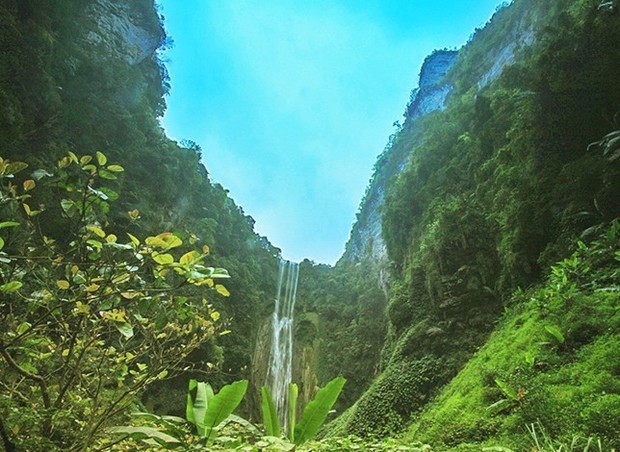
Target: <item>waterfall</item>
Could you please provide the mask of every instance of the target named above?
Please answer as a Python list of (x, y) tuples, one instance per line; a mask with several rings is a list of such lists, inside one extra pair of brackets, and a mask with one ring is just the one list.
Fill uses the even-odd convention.
[(275, 307), (272, 318), (272, 338), (268, 372), (266, 384), (270, 389), (276, 410), (283, 430), (287, 430), (288, 418), (288, 389), (292, 379), (293, 333), (294, 310), (299, 274), (299, 264), (281, 259), (279, 267), (278, 283), (275, 301)]

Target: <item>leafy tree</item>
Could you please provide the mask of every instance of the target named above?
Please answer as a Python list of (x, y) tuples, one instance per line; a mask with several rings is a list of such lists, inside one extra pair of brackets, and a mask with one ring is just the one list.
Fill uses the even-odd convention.
[[(204, 297), (212, 289), (227, 297), (228, 290), (216, 280), (229, 277), (225, 269), (204, 266), (203, 262), (209, 251), (206, 245), (199, 251), (187, 249), (183, 237), (166, 232), (141, 240), (129, 233), (125, 239), (116, 235), (106, 219), (110, 204), (119, 196), (110, 186), (124, 170), (119, 164), (109, 164), (104, 154), (78, 156), (70, 152), (59, 161), (54, 173), (38, 169), (23, 181), (15, 177), (29, 166), (25, 163), (0, 159), (0, 373), (0, 433), (6, 449), (20, 448), (34, 450), (49, 448), (80, 449), (87, 448), (111, 421), (121, 415), (146, 387), (156, 381), (174, 376), (187, 366), (186, 358), (217, 333), (216, 322), (220, 315)], [(55, 201), (66, 234), (61, 241), (45, 236), (43, 225), (48, 219), (45, 205), (39, 203), (39, 184), (57, 194)], [(128, 211), (130, 221), (137, 221), (140, 212)]]

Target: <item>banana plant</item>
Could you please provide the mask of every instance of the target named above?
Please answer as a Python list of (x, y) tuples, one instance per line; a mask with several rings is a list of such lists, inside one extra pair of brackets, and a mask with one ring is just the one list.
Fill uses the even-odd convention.
[(223, 387), (216, 395), (208, 383), (204, 382), (199, 382), (192, 379), (189, 384), (189, 389), (187, 397), (186, 414), (187, 420), (195, 426), (199, 436), (208, 444), (212, 443), (218, 433), (218, 426), (228, 418), (240, 403), (247, 389), (248, 381), (244, 380), (238, 381)]
[(107, 430), (112, 433), (122, 434), (152, 446), (159, 445), (167, 449), (180, 448), (184, 444), (187, 423), (192, 425), (200, 441), (208, 444), (212, 444), (222, 427), (232, 422), (238, 423), (251, 430), (251, 425), (247, 421), (232, 414), (239, 404), (246, 392), (248, 384), (248, 380), (241, 380), (225, 386), (216, 394), (208, 383), (191, 379), (189, 383), (186, 406), (186, 419), (173, 416), (159, 416), (148, 413), (133, 413), (136, 416), (154, 423), (164, 430), (142, 426), (130, 426), (114, 427)]
[[(296, 421), (298, 390), (297, 384), (291, 383), (289, 386), (289, 421), (288, 436), (290, 441), (297, 445), (303, 444), (313, 438), (325, 421), (329, 412), (335, 403), (346, 381), (343, 377), (337, 377), (320, 389), (312, 401), (307, 404), (298, 423)], [(275, 404), (267, 387), (261, 388), (263, 420), (267, 436), (280, 436), (281, 432), (281, 428), (275, 408)]]

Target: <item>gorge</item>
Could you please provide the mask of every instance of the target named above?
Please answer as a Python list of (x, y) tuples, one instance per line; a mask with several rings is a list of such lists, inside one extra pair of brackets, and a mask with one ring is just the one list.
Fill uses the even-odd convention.
[[(211, 155), (195, 142), (169, 140), (160, 124), (170, 81), (156, 50), (166, 44), (165, 23), (152, 1), (106, 0), (68, 1), (5, 0), (0, 6), (0, 217), (0, 440), (6, 450), (87, 450), (143, 447), (148, 436), (152, 447), (179, 447), (169, 436), (182, 431), (182, 447), (227, 450), (295, 447), (284, 438), (269, 438), (262, 429), (260, 386), (270, 386), (284, 426), (288, 383), (299, 383), (299, 407), (305, 406), (327, 382), (340, 375), (348, 380), (318, 440), (296, 450), (555, 450), (572, 444), (609, 450), (620, 448), (617, 415), (620, 409), (620, 226), (618, 137), (620, 104), (620, 17), (616, 3), (593, 0), (517, 0), (505, 5), (458, 50), (437, 50), (427, 57), (400, 124), (379, 156), (344, 252), (337, 265), (282, 260), (282, 251), (254, 231), (254, 221), (207, 172)], [(224, 425), (217, 441), (205, 447), (185, 418), (188, 380), (207, 380), (216, 394), (235, 381), (250, 380), (238, 414), (244, 417)], [(111, 427), (130, 424), (141, 432), (124, 438), (111, 434)], [(130, 413), (149, 412), (141, 419)]]

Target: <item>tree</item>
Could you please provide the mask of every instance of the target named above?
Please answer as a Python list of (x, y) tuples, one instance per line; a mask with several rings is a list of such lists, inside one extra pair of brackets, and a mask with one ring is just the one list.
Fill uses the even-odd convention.
[[(29, 166), (25, 163), (0, 160), (0, 436), (6, 449), (42, 450), (46, 448), (81, 449), (87, 448), (107, 425), (123, 413), (150, 383), (175, 375), (187, 366), (186, 357), (218, 332), (217, 321), (220, 315), (204, 297), (208, 290), (228, 296), (226, 288), (215, 281), (229, 276), (225, 269), (206, 267), (203, 262), (209, 251), (206, 245), (199, 251), (188, 249), (183, 237), (167, 232), (141, 240), (128, 232), (125, 241), (111, 231), (115, 227), (105, 221), (110, 204), (119, 196), (110, 186), (124, 170), (120, 165), (108, 164), (105, 154), (77, 156), (70, 151), (58, 164), (54, 174), (41, 170), (34, 171), (30, 178), (18, 181), (16, 176)], [(66, 237), (54, 239), (47, 236), (44, 226), (49, 212), (60, 214)], [(56, 208), (34, 207), (42, 199), (55, 201)], [(131, 221), (138, 221), (140, 214), (136, 209), (127, 213)], [(48, 189), (39, 195), (39, 184)]]

